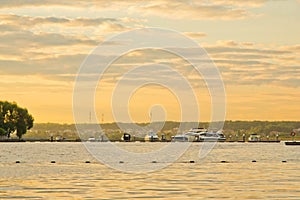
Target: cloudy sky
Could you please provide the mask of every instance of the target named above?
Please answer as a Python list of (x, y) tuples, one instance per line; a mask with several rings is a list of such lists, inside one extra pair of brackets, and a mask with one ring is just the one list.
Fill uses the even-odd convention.
[[(300, 114), (300, 0), (206, 0), (201, 1), (191, 0), (165, 0), (149, 1), (93, 0), (89, 1), (81, 0), (64, 1), (52, 0), (39, 1), (35, 0), (0, 0), (0, 88), (1, 100), (15, 101), (20, 105), (28, 108), (35, 118), (36, 122), (50, 122), (73, 123), (72, 104), (73, 91), (75, 78), (82, 63), (95, 47), (105, 40), (123, 32), (141, 28), (154, 27), (175, 30), (194, 40), (209, 53), (208, 54), (220, 71), (226, 91), (226, 120), (299, 120)], [(181, 72), (195, 86), (202, 90), (196, 94), (201, 112), (201, 121), (209, 121), (211, 116), (209, 92), (201, 79), (190, 77), (193, 75), (192, 68), (181, 59), (171, 54), (147, 50), (149, 51), (134, 51), (116, 61), (107, 76), (98, 87), (96, 97), (98, 121), (113, 122), (111, 103), (111, 96), (114, 85), (119, 78), (126, 71), (127, 67), (145, 63), (157, 63), (181, 67)], [(129, 103), (130, 113), (135, 121), (148, 121), (151, 105), (161, 104), (167, 113), (167, 120), (180, 120), (180, 108), (176, 94), (164, 87), (157, 85), (140, 87), (132, 97)], [(150, 67), (144, 73), (167, 78), (174, 75), (162, 70), (157, 73)], [(83, 115), (89, 121), (89, 108)]]

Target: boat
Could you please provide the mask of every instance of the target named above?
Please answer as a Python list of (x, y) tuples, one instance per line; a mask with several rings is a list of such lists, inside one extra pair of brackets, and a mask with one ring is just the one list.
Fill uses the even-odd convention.
[(208, 130), (204, 128), (194, 128), (190, 129), (187, 133), (184, 134), (191, 136), (199, 136), (200, 133), (207, 132)]
[(93, 137), (89, 137), (87, 141), (90, 142), (96, 142), (96, 139)]
[(300, 141), (287, 141), (286, 140), (285, 145), (300, 145)]
[(144, 139), (146, 140), (144, 141), (156, 142), (154, 141), (159, 141), (159, 137), (158, 136), (155, 132), (151, 131), (149, 131), (147, 135), (146, 135)]
[(184, 135), (179, 135), (173, 136), (171, 141), (174, 142), (188, 142), (189, 141), (189, 137), (188, 136), (183, 134)]
[(210, 142), (216, 142), (214, 141), (221, 142), (225, 142), (226, 140), (226, 139), (225, 135), (221, 132), (202, 132), (199, 137), (199, 141)]
[(291, 135), (293, 138), (293, 140), (291, 141), (287, 141), (286, 140), (285, 145), (300, 145), (300, 141), (296, 141), (295, 139), (296, 133), (297, 130), (298, 132), (300, 128), (298, 129), (293, 129), (291, 133)]
[(257, 134), (251, 134), (248, 139), (248, 142), (257, 142), (261, 141), (261, 136)]
[(212, 132), (214, 131), (208, 131), (207, 129), (203, 128), (193, 128), (189, 130), (185, 135), (189, 137), (189, 142), (192, 138), (193, 141), (198, 142), (208, 141), (213, 142), (215, 141), (222, 142), (226, 141), (226, 137), (225, 136), (222, 132), (223, 131)]
[(127, 133), (124, 133), (122, 137), (121, 136), (121, 141), (128, 142), (130, 142), (131, 138), (131, 135)]

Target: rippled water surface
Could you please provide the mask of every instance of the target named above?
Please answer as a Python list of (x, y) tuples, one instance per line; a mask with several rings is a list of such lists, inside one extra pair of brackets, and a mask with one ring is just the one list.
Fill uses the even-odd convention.
[[(282, 143), (220, 143), (202, 160), (198, 156), (202, 143), (193, 143), (187, 152), (174, 163), (163, 169), (153, 172), (137, 173), (139, 174), (126, 173), (112, 169), (105, 165), (100, 163), (89, 154), (82, 143), (48, 143), (0, 143), (0, 199), (135, 199), (206, 199), (210, 198), (223, 199), (300, 199), (300, 146), (286, 146)], [(135, 152), (146, 152), (161, 148), (165, 143), (118, 143), (118, 147)], [(129, 163), (125, 160), (120, 165), (126, 167)], [(159, 165), (159, 162), (155, 163), (150, 162), (146, 165)]]

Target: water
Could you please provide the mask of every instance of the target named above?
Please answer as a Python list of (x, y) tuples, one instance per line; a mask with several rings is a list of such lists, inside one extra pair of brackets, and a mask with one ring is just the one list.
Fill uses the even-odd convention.
[[(200, 160), (198, 153), (202, 143), (193, 143), (190, 149), (176, 162), (161, 170), (153, 172), (134, 174), (117, 171), (97, 162), (86, 150), (82, 143), (48, 143), (0, 143), (0, 199), (135, 199), (206, 199), (210, 198), (221, 199), (300, 199), (300, 146), (286, 146), (282, 143), (265, 144), (261, 143), (218, 143), (206, 158)], [(165, 143), (118, 143), (121, 148), (137, 152), (144, 152), (162, 147)], [(156, 165), (160, 163), (149, 163), (149, 165)], [(196, 163), (189, 163), (190, 159)], [(127, 165), (126, 161), (120, 165)], [(88, 160), (92, 163), (84, 163)]]

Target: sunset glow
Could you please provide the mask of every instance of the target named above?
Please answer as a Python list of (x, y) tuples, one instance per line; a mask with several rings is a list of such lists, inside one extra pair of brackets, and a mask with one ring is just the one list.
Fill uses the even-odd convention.
[[(15, 101), (21, 106), (28, 108), (37, 123), (42, 122), (74, 123), (72, 111), (72, 99), (74, 83), (78, 71), (85, 58), (97, 45), (111, 37), (125, 31), (146, 27), (155, 27), (175, 30), (194, 40), (205, 49), (219, 70), (226, 90), (226, 120), (299, 120), (300, 84), (300, 0), (277, 1), (260, 0), (254, 1), (183, 1), (159, 0), (154, 2), (142, 1), (86, 1), (82, 0), (64, 1), (49, 0), (43, 1), (25, 1), (5, 0), (0, 3), (0, 87), (1, 100)], [(114, 122), (111, 106), (112, 92), (121, 75), (132, 67), (153, 63), (169, 65), (184, 74), (192, 85), (198, 100), (201, 121), (209, 121), (211, 117), (211, 106), (209, 92), (201, 76), (193, 71), (193, 67), (183, 60), (167, 52), (159, 52), (155, 50), (133, 51), (115, 61), (105, 77), (100, 81), (95, 95), (98, 120), (92, 118), (92, 122)], [(129, 102), (129, 111), (134, 122), (149, 122), (152, 105), (161, 105), (166, 112), (166, 120), (180, 121), (180, 105), (174, 94), (166, 88), (154, 84), (139, 88), (134, 94)], [(145, 71), (143, 75), (156, 76), (161, 75), (164, 79), (172, 78), (169, 72), (158, 71)], [(86, 112), (86, 122), (89, 122), (89, 108)]]

